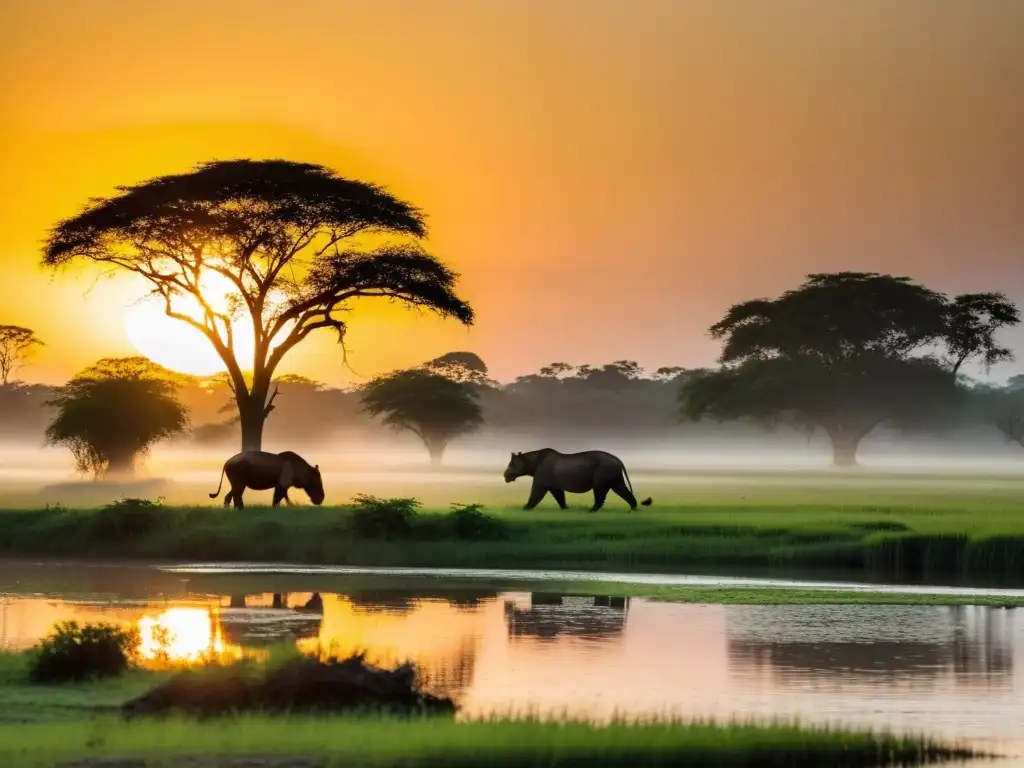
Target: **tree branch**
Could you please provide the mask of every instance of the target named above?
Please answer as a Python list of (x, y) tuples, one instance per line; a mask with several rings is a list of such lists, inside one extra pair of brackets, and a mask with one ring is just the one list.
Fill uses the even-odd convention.
[(268, 417), (271, 412), (275, 409), (274, 402), (279, 393), (279, 388), (276, 384), (274, 391), (271, 395), (264, 409), (264, 418)]

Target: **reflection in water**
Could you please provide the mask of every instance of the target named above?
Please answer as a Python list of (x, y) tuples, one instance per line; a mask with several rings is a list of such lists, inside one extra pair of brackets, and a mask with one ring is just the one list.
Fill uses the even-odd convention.
[(220, 658), (241, 656), (241, 648), (227, 646), (218, 617), (208, 609), (193, 607), (174, 607), (153, 615), (144, 615), (138, 621), (140, 636), (139, 652), (142, 658), (153, 661), (196, 662), (205, 658), (216, 657)]
[[(1000, 749), (1024, 730), (1024, 635), (1014, 623), (1014, 610), (917, 606), (746, 606), (692, 605), (522, 592), (441, 594), (425, 579), (421, 589), (384, 589), (348, 594), (288, 591), (245, 594), (202, 595), (162, 590), (148, 602), (120, 603), (110, 592), (66, 601), (57, 590), (45, 597), (9, 593), (0, 603), (0, 647), (28, 647), (60, 620), (112, 621), (140, 626), (146, 658), (157, 658), (161, 642), (169, 659), (192, 660), (209, 653), (233, 656), (257, 652), (276, 642), (292, 643), (305, 652), (329, 651), (341, 655), (364, 651), (369, 662), (389, 667), (408, 660), (420, 667), (426, 687), (459, 700), (465, 717), (526, 708), (542, 715), (566, 712), (602, 719), (618, 714), (670, 713), (685, 717), (779, 717), (863, 727), (919, 731)], [(1024, 754), (1024, 742), (1014, 742), (1014, 749)]]
[(742, 675), (747, 667), (773, 672), (779, 684), (802, 686), (812, 682), (816, 685), (836, 687), (852, 679), (932, 687), (940, 677), (950, 676), (954, 685), (980, 687), (1013, 686), (1013, 611), (975, 607), (905, 606), (899, 610), (899, 621), (893, 621), (893, 610), (886, 606), (804, 606), (736, 606), (729, 614), (727, 625), (730, 664)]
[(567, 597), (536, 592), (531, 594), (531, 605), (529, 609), (520, 608), (513, 602), (504, 602), (504, 614), (511, 638), (533, 638), (543, 640), (552, 640), (560, 636), (569, 636), (592, 640), (601, 640), (620, 636), (624, 632), (628, 607), (628, 598)]

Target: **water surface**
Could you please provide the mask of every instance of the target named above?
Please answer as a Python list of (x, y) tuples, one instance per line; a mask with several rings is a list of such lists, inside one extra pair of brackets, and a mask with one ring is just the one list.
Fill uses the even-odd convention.
[[(291, 577), (304, 572), (304, 592), (276, 592), (275, 580), (287, 577), (256, 566), (164, 568), (0, 563), (0, 648), (23, 648), (32, 644), (58, 620), (137, 622), (143, 634), (143, 654), (193, 658), (212, 649), (230, 655), (284, 641), (309, 649), (329, 645), (341, 653), (366, 650), (371, 661), (388, 665), (411, 659), (423, 669), (427, 686), (458, 699), (464, 716), (525, 710), (605, 719), (618, 712), (634, 715), (673, 714), (687, 717), (798, 718), (802, 721), (923, 732), (1013, 754), (1024, 754), (1024, 637), (1018, 611), (998, 608), (915, 606), (759, 606), (675, 604), (641, 599), (565, 596), (544, 591), (544, 581), (534, 573), (535, 589), (502, 590), (468, 576), (458, 586), (401, 568), (402, 586), (385, 576), (367, 582), (367, 569), (332, 569), (331, 592), (314, 592), (321, 569), (291, 569)], [(260, 588), (235, 595), (210, 588), (202, 573), (261, 573)], [(337, 586), (343, 574), (361, 575), (349, 590)], [(500, 572), (525, 582), (531, 574)]]

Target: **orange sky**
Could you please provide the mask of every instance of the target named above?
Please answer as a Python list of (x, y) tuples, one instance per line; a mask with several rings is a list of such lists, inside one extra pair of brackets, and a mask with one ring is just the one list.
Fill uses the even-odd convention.
[[(164, 0), (2, 0), (0, 16), (0, 253), (4, 269), (0, 322), (34, 326), (49, 345), (24, 378), (55, 381), (103, 355), (130, 353), (121, 311), (139, 293), (131, 283), (100, 284), (39, 273), (37, 245), (50, 223), (75, 211), (91, 195), (212, 158), (280, 156), (328, 164), (341, 172), (381, 183), (430, 212), (431, 248), (463, 273), (462, 291), (479, 312), (473, 331), (380, 306), (351, 316), (350, 363), (361, 375), (410, 364), (457, 347), (478, 351), (503, 381), (555, 360), (596, 363), (631, 357), (647, 367), (709, 364), (719, 348), (704, 335), (730, 303), (790, 287), (809, 271), (860, 269), (907, 273), (945, 291), (1001, 289), (1024, 300), (1024, 215), (1024, 48), (1024, 3), (1005, 0), (777, 0), (765, 4), (736, 0), (290, 0)], [(328, 336), (293, 353), (288, 367), (334, 383), (351, 379)], [(1024, 331), (1009, 339), (1024, 351)], [(1001, 379), (1024, 364), (997, 370)]]

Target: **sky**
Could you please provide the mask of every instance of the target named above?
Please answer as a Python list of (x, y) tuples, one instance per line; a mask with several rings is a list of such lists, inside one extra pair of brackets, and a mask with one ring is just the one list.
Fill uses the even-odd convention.
[[(349, 317), (348, 370), (329, 334), (292, 352), (283, 370), (342, 384), (456, 349), (475, 350), (506, 381), (554, 361), (596, 364), (629, 358), (646, 367), (712, 365), (720, 349), (706, 331), (734, 302), (776, 294), (799, 283), (808, 271), (867, 270), (906, 274), (944, 292), (999, 290), (1024, 303), (1024, 99), (1024, 2), (955, 0), (684, 0), (289, 0), (1, 0), (0, 5), (0, 322), (32, 326), (48, 344), (23, 378), (57, 382), (100, 357), (133, 353), (123, 317), (144, 288), (129, 280), (41, 272), (39, 246), (49, 226), (114, 188), (213, 159), (277, 157), (322, 163), (347, 176), (378, 182), (429, 213), (430, 249), (461, 273), (460, 290), (479, 315), (473, 329), (380, 305), (362, 305)], [(1024, 330), (1005, 336), (1024, 358)], [(1023, 361), (996, 370), (997, 379), (1024, 370)]]

